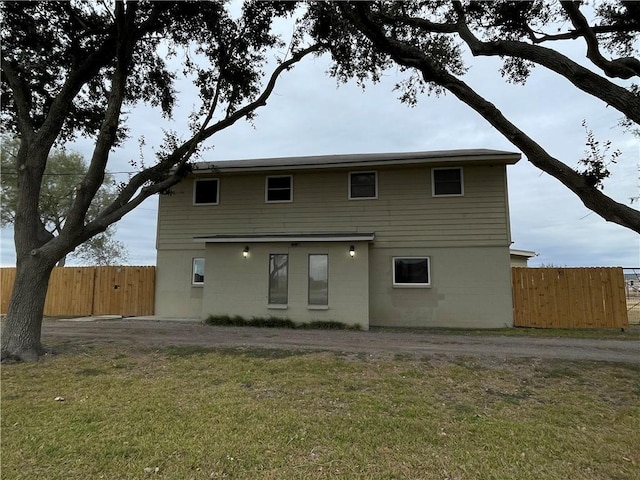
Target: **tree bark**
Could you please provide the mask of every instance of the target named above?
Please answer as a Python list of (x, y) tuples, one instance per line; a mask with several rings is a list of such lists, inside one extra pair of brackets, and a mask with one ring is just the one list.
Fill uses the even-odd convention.
[(48, 284), (55, 262), (44, 261), (37, 255), (29, 255), (17, 262), (16, 276), (7, 314), (2, 326), (1, 355), (1, 360), (12, 359), (28, 362), (35, 362), (44, 352), (41, 342), (41, 327)]

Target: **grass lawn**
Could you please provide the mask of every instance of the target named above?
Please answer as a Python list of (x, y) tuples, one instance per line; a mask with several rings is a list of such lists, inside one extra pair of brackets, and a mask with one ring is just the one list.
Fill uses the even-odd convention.
[(109, 345), (81, 348), (58, 344), (60, 353), (35, 364), (6, 364), (2, 366), (2, 478), (15, 479), (268, 479), (380, 478), (387, 479), (638, 479), (640, 470), (640, 366), (529, 360), (494, 360), (388, 357), (271, 351), (231, 351), (173, 348), (149, 350)]
[(418, 334), (438, 335), (436, 334), (451, 335), (480, 336), (502, 336), (519, 337), (542, 338), (571, 338), (605, 340), (619, 340), (640, 341), (640, 326), (635, 324), (623, 329), (570, 329), (548, 328), (526, 328), (522, 327), (510, 328), (486, 329), (465, 329), (443, 328), (408, 328), (374, 327), (372, 330), (378, 329), (382, 331), (392, 331), (403, 332), (411, 331)]

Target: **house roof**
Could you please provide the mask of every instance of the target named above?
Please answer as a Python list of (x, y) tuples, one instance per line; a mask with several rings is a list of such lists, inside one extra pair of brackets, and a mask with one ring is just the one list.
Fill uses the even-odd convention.
[(383, 153), (345, 154), (294, 157), (286, 157), (206, 162), (199, 162), (193, 165), (193, 174), (244, 172), (323, 169), (328, 168), (346, 168), (391, 166), (400, 165), (427, 164), (431, 166), (446, 166), (452, 164), (515, 164), (521, 157), (521, 153), (487, 149), (463, 149), (459, 150), (450, 150), (415, 152)]

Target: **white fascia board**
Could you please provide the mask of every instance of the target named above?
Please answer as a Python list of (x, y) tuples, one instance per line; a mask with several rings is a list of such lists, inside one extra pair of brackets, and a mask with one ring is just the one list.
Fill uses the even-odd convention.
[(537, 256), (537, 253), (533, 251), (520, 250), (514, 249), (510, 249), (510, 255), (511, 255), (530, 258)]

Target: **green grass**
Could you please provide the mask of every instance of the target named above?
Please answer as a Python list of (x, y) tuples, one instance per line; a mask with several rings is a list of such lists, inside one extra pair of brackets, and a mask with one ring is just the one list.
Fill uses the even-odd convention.
[(522, 360), (496, 364), (472, 359), (393, 358), (359, 355), (250, 350), (246, 351), (177, 347), (144, 350), (112, 345), (82, 348), (58, 344), (59, 353), (34, 364), (6, 364), (2, 366), (2, 475), (8, 479), (147, 479), (201, 479), (222, 478), (245, 479), (415, 478), (428, 479), (636, 479), (640, 468), (640, 367), (601, 363)]

